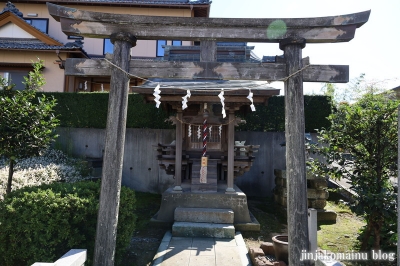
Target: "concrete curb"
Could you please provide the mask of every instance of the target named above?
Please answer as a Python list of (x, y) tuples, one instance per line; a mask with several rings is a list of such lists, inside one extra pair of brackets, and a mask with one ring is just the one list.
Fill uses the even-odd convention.
[(167, 231), (164, 236), (159, 247), (155, 256), (153, 259), (153, 261), (152, 265), (155, 266), (160, 266), (163, 261), (165, 255), (169, 244), (172, 237), (171, 231)]

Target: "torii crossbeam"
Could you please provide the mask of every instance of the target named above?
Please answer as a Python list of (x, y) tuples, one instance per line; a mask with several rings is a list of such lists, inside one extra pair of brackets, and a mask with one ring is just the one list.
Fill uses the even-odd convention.
[[(308, 261), (300, 261), (302, 250), (309, 250), (307, 219), (307, 197), (304, 134), (304, 118), (303, 81), (330, 82), (348, 82), (348, 66), (328, 66), (312, 65), (300, 73), (295, 73), (304, 67), (302, 59), (302, 50), (306, 43), (324, 43), (347, 42), (353, 39), (356, 29), (368, 21), (370, 11), (338, 16), (315, 18), (267, 19), (157, 17), (101, 13), (86, 11), (56, 5), (48, 3), (49, 12), (61, 25), (63, 32), (70, 35), (98, 38), (110, 38), (114, 44), (113, 63), (121, 69), (109, 68), (105, 62), (100, 60), (77, 59), (67, 60), (66, 75), (87, 76), (111, 76), (110, 100), (108, 113), (105, 151), (94, 261), (94, 265), (113, 265), (118, 211), (122, 171), (122, 159), (124, 147), (127, 96), (129, 79), (124, 71), (142, 77), (180, 78), (184, 79), (201, 78), (239, 79), (275, 81), (290, 76), (285, 82), (285, 125), (288, 195), (289, 265), (308, 265)], [(129, 62), (130, 48), (135, 45), (136, 39), (150, 40), (167, 39), (175, 39), (201, 42), (201, 62)], [(215, 63), (216, 43), (221, 41), (240, 42), (255, 42), (278, 43), (284, 52), (286, 64)], [(233, 181), (228, 168), (228, 184)]]

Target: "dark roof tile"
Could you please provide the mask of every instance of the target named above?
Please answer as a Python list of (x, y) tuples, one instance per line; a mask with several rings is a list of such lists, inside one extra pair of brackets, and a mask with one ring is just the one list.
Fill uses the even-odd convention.
[(37, 39), (17, 38), (0, 38), (0, 49), (20, 49), (43, 50), (63, 50), (82, 49), (82, 45), (78, 43), (74, 42), (68, 43), (64, 45), (60, 46), (56, 45), (48, 45)]

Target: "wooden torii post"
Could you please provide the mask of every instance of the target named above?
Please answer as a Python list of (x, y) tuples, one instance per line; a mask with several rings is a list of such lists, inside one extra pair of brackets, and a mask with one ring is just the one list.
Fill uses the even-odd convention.
[[(56, 20), (61, 22), (62, 31), (68, 35), (98, 38), (111, 38), (115, 40), (113, 66), (104, 60), (76, 59), (67, 59), (65, 75), (84, 76), (111, 76), (111, 85), (106, 134), (106, 143), (102, 179), (99, 216), (96, 237), (94, 265), (113, 265), (122, 170), (122, 159), (124, 147), (128, 78), (127, 73), (146, 78), (179, 78), (183, 79), (204, 78), (212, 79), (285, 81), (285, 125), (288, 197), (289, 265), (308, 265), (308, 261), (300, 261), (302, 250), (309, 250), (307, 220), (306, 176), (304, 138), (304, 119), (303, 82), (348, 82), (348, 66), (334, 65), (311, 65), (304, 67), (310, 63), (301, 59), (301, 52), (306, 43), (322, 43), (349, 42), (354, 36), (356, 29), (368, 21), (370, 11), (338, 16), (316, 18), (282, 19), (197, 18), (140, 16), (92, 12), (59, 6), (48, 3), (49, 12)], [(278, 43), (284, 52), (286, 63), (263, 64), (259, 63), (233, 63), (209, 61), (193, 62), (170, 62), (166, 61), (140, 62), (129, 61), (129, 49), (133, 44), (135, 39), (151, 40), (172, 39), (207, 42), (211, 45), (204, 45), (200, 54), (211, 53), (206, 58), (211, 58), (216, 52), (216, 41), (241, 42), (257, 42)], [(227, 178), (233, 182), (233, 176)]]

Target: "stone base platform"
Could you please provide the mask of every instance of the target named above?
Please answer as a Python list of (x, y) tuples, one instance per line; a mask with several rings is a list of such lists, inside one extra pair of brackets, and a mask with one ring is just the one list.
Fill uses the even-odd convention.
[(174, 222), (174, 215), (175, 209), (179, 207), (188, 208), (204, 208), (227, 209), (232, 209), (234, 213), (234, 225), (236, 230), (245, 231), (260, 231), (260, 225), (256, 219), (250, 213), (248, 209), (247, 198), (245, 194), (236, 186), (234, 188), (236, 192), (227, 194), (225, 192), (227, 187), (226, 184), (218, 184), (217, 192), (192, 192), (191, 189), (190, 184), (182, 184), (182, 192), (177, 192), (170, 188), (165, 191), (162, 195), (162, 200), (160, 209), (156, 215), (152, 218), (152, 222), (157, 222), (171, 226)]

